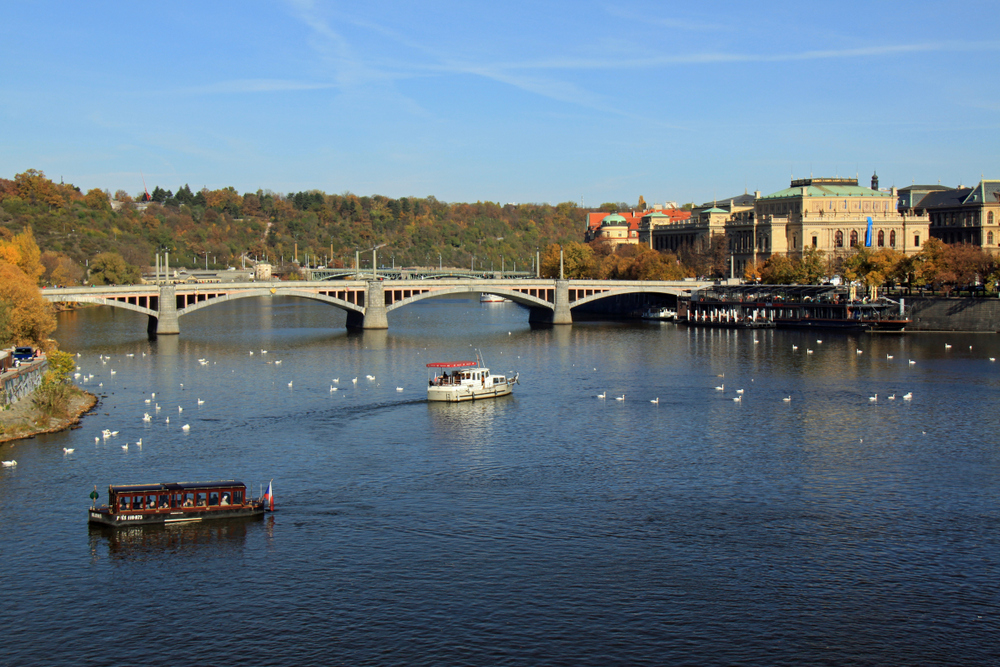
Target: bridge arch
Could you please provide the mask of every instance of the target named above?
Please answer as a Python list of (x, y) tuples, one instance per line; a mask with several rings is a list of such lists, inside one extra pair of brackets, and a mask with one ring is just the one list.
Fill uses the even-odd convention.
[(46, 299), (53, 303), (89, 303), (133, 311), (154, 317), (158, 317), (158, 311), (149, 308), (121, 301), (115, 299), (96, 296), (75, 295), (58, 298), (42, 294)]
[[(278, 295), (268, 288), (253, 289), (236, 291), (206, 299), (178, 309), (176, 315), (181, 316), (211, 306), (238, 299), (264, 297), (272, 297)], [(333, 297), (306, 291), (294, 290), (281, 290), (280, 297), (289, 296), (319, 301), (336, 307), (349, 313), (364, 314), (365, 308), (352, 303)]]
[(569, 305), (571, 310), (576, 307), (601, 300), (607, 298), (629, 294), (659, 294), (677, 297), (687, 296), (690, 294), (682, 289), (667, 287), (661, 287), (643, 286), (640, 282), (635, 286), (621, 287), (617, 287), (572, 301)]
[(471, 285), (467, 286), (456, 286), (428, 291), (405, 298), (386, 306), (386, 311), (388, 312), (422, 300), (443, 296), (487, 293), (499, 295), (528, 308), (542, 308), (550, 310), (554, 309), (554, 304), (541, 298), (530, 296), (514, 290), (506, 289), (485, 289), (480, 285)]

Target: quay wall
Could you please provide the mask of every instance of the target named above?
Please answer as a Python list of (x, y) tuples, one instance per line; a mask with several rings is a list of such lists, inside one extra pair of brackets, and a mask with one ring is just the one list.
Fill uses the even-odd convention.
[(907, 314), (914, 322), (906, 327), (908, 332), (929, 331), (1000, 332), (1000, 299), (995, 298), (945, 297), (905, 297)]
[(42, 360), (11, 369), (0, 376), (0, 386), (3, 390), (0, 394), (0, 405), (5, 407), (13, 404), (28, 396), (41, 384), (44, 373), (48, 365), (47, 360)]

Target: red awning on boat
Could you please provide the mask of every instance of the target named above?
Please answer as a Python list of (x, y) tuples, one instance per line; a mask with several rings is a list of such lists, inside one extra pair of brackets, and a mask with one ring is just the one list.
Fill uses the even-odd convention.
[(457, 362), (435, 362), (426, 364), (426, 367), (431, 368), (461, 368), (478, 366), (476, 361), (459, 361)]

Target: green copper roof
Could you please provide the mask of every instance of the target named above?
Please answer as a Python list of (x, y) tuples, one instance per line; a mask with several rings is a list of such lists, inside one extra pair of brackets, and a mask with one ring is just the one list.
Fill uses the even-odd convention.
[(702, 211), (705, 213), (728, 213), (728, 211), (715, 207)]
[[(873, 190), (867, 187), (850, 185), (810, 185), (804, 187), (807, 196), (814, 197), (862, 197), (885, 198), (892, 197), (892, 193)], [(790, 187), (778, 192), (762, 197), (763, 200), (801, 197), (803, 187)]]
[(602, 218), (602, 225), (627, 225), (628, 221), (622, 216), (617, 214), (611, 214)]

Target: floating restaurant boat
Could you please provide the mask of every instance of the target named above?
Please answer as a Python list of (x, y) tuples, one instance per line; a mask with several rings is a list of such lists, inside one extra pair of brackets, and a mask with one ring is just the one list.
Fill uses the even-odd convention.
[(480, 303), (496, 303), (509, 302), (510, 300), (502, 296), (493, 294), (485, 293), (480, 293)]
[[(270, 483), (266, 493), (255, 499), (249, 496), (244, 483), (234, 480), (205, 482), (114, 485), (108, 486), (108, 504), (89, 508), (89, 523), (115, 527), (145, 525), (165, 525), (212, 520), (262, 516), (268, 507), (273, 512), (273, 492)], [(90, 498), (97, 500), (96, 487)]]
[(433, 362), (426, 365), (434, 375), (429, 381), (428, 394), (428, 401), (458, 402), (494, 398), (511, 394), (514, 384), (519, 384), (517, 373), (512, 378), (504, 375), (493, 375), (490, 370), (480, 364), (478, 352), (476, 361)]
[(689, 325), (732, 328), (786, 328), (833, 329), (849, 331), (900, 332), (912, 321), (905, 316), (905, 301), (901, 300), (857, 298), (855, 288), (829, 285), (741, 285), (737, 286), (715, 286), (694, 292), (681, 319)]

